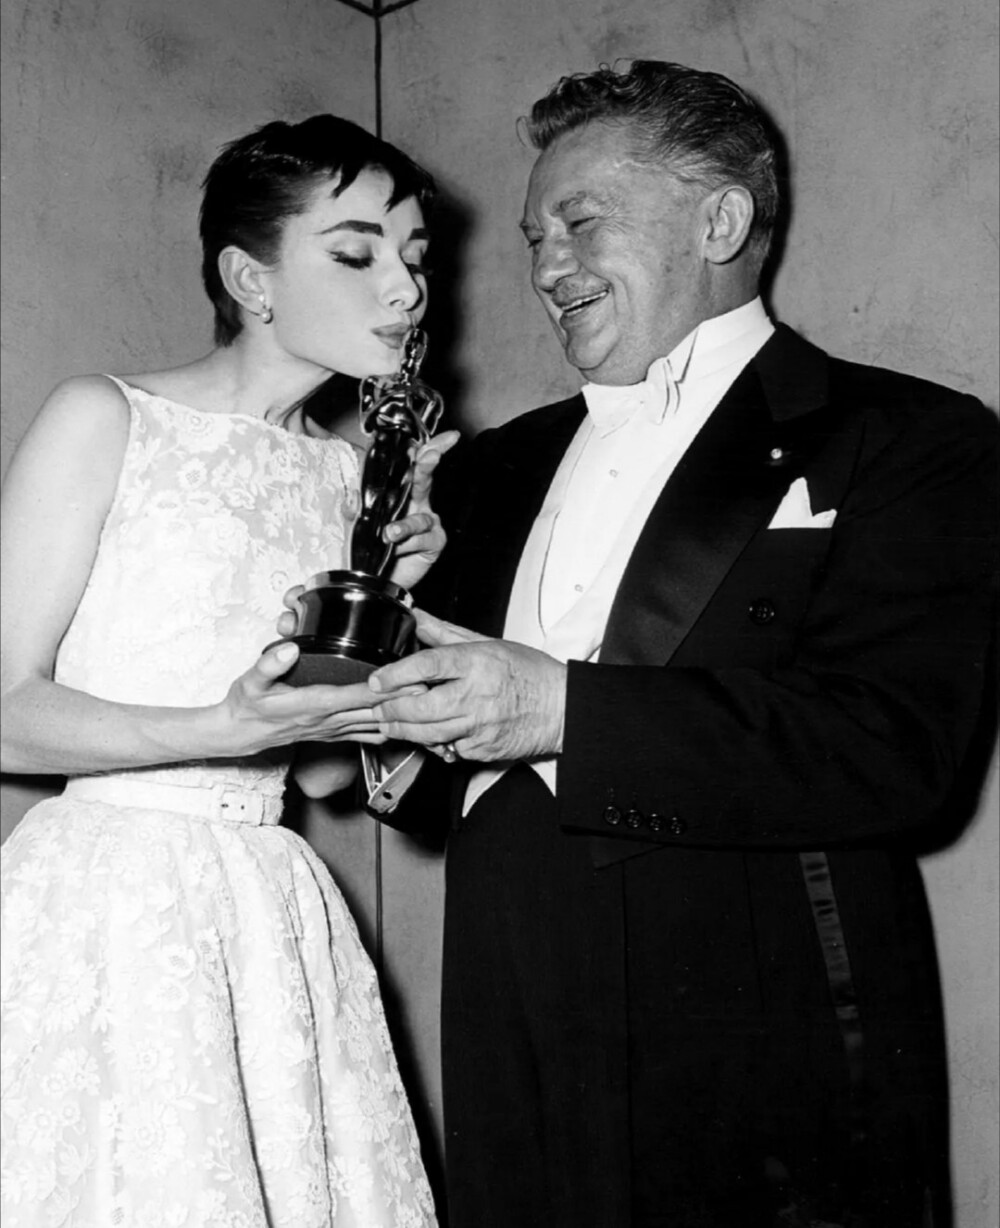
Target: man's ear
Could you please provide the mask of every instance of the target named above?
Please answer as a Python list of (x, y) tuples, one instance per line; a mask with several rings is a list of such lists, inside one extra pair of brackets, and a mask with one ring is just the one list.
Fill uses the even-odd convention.
[(706, 200), (706, 225), (703, 242), (703, 254), (708, 261), (715, 264), (725, 264), (736, 258), (745, 248), (751, 230), (755, 208), (752, 194), (745, 187), (735, 185), (715, 190)]
[(259, 316), (269, 305), (260, 276), (265, 266), (238, 247), (231, 245), (223, 248), (218, 257), (218, 267), (222, 284), (238, 305), (251, 314)]

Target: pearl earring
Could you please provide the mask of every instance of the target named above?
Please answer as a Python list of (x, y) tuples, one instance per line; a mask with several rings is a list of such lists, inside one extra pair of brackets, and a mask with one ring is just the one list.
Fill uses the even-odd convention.
[(260, 314), (260, 318), (263, 324), (267, 325), (271, 323), (273, 319), (273, 310), (267, 302), (263, 294), (261, 296), (262, 309)]

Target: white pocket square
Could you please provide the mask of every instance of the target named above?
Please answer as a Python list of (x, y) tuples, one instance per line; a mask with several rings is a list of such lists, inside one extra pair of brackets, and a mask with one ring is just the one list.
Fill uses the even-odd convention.
[(806, 479), (800, 477), (792, 483), (768, 526), (769, 529), (828, 529), (833, 525), (837, 514), (836, 509), (816, 513), (812, 512)]

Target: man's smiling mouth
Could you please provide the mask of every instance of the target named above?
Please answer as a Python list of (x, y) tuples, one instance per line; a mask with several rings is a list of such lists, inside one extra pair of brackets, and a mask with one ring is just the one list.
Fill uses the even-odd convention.
[(556, 304), (560, 309), (560, 320), (572, 319), (586, 308), (606, 297), (609, 291), (605, 289), (598, 292), (575, 299), (566, 305)]

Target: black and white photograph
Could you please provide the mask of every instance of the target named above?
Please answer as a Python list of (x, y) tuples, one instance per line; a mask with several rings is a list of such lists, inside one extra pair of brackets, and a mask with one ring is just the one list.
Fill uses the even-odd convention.
[(4, 0), (2, 11), (2, 494), (0, 524), (0, 1217), (5, 1228), (997, 1228), (1000, 1223), (1000, 774), (997, 749), (1000, 436), (1000, 12), (986, 0)]

